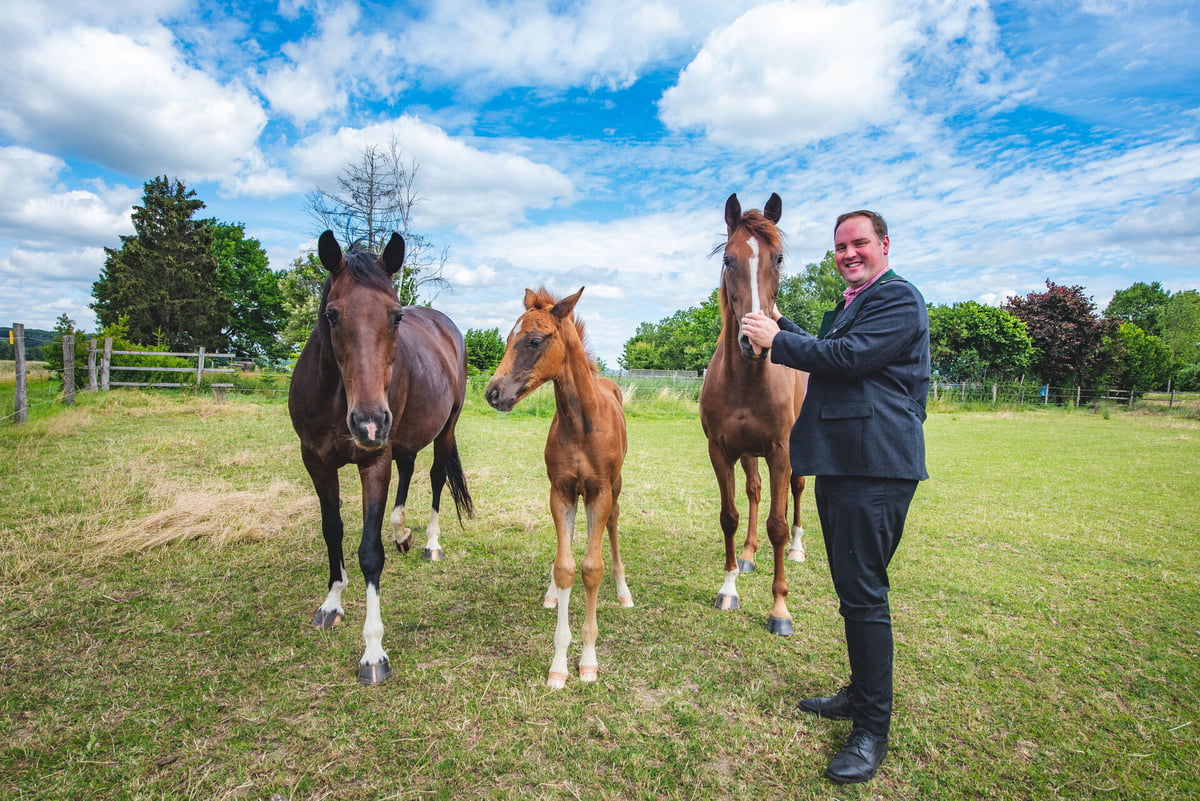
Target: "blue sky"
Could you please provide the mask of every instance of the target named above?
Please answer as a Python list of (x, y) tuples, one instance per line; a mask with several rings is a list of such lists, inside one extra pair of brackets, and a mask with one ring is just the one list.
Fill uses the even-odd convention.
[(334, 187), (337, 175), (367, 147), (395, 140), (418, 169), (414, 229), (448, 251), (445, 273), (453, 288), (434, 299), (463, 328), (511, 328), (526, 287), (545, 286), (559, 295), (587, 286), (578, 309), (597, 354), (612, 367), (636, 327), (702, 302), (717, 284), (718, 261), (708, 253), (723, 239), (723, 200), (735, 191), (745, 207), (761, 207), (772, 191), (781, 194), (790, 272), (825, 255), (837, 213), (862, 206), (882, 212), (892, 228), (892, 264), (937, 304), (971, 299), (992, 304), (1057, 283), (1083, 286), (1099, 305), (1135, 281), (1159, 281), (1171, 291), (1200, 287), (1200, 21), (1191, 1), (1045, 0), (995, 3), (948, 0), (797, 0), (731, 3), (700, 0), (349, 2), (199, 3), (182, 0), (27, 0), (8, 9), (0, 40), (0, 323), (50, 329), (63, 312), (88, 331), (96, 324), (87, 304), (107, 247), (117, 247), (146, 181), (160, 174), (180, 178), (208, 204), (204, 215), (244, 224), (280, 270), (311, 248), (319, 225), (303, 210), (309, 189)]

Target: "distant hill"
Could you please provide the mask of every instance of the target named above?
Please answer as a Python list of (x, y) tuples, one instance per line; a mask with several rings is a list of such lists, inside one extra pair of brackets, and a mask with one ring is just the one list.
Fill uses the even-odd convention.
[[(42, 349), (44, 345), (50, 345), (57, 342), (60, 336), (58, 332), (51, 330), (34, 329), (26, 327), (24, 331), (25, 347), (25, 358), (30, 361), (39, 361), (44, 360)], [(11, 360), (15, 358), (15, 348), (10, 342), (11, 326), (0, 327), (0, 359)]]

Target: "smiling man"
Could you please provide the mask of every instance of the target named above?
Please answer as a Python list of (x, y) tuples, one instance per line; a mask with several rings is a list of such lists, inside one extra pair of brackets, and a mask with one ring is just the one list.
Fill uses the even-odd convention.
[(794, 473), (816, 476), (814, 493), (831, 574), (844, 624), (850, 672), (849, 684), (832, 696), (803, 699), (800, 709), (827, 718), (853, 720), (852, 733), (828, 765), (827, 776), (839, 784), (871, 780), (887, 754), (892, 705), (893, 644), (887, 568), (901, 538), (909, 506), (919, 481), (927, 478), (923, 426), (930, 374), (928, 319), (925, 301), (915, 288), (889, 268), (890, 241), (885, 220), (873, 211), (859, 210), (839, 216), (834, 231), (836, 267), (847, 284), (842, 303), (826, 314), (816, 337), (784, 318), (753, 313), (742, 319), (743, 332), (756, 347), (770, 347), (772, 361), (810, 373), (808, 393), (790, 436), (790, 458)]

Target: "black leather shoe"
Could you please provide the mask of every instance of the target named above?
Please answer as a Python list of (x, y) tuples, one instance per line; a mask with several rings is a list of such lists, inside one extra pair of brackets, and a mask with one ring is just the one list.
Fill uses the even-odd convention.
[(853, 704), (851, 698), (852, 688), (848, 685), (838, 691), (834, 696), (802, 699), (798, 704), (798, 708), (806, 712), (812, 713), (824, 718), (838, 720), (846, 720), (851, 718)]
[(827, 769), (827, 776), (836, 783), (841, 784), (865, 782), (873, 778), (887, 754), (887, 737), (875, 734), (863, 728), (854, 728), (843, 746), (830, 762)]

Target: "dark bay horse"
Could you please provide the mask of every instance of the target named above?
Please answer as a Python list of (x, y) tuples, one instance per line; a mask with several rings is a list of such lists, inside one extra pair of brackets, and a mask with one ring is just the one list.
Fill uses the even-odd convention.
[[(751, 310), (774, 310), (783, 258), (781, 235), (776, 225), (781, 217), (782, 201), (774, 192), (761, 211), (751, 210), (743, 214), (735, 193), (729, 196), (724, 210), (727, 229), (719, 296), (723, 322), (716, 349), (706, 372), (699, 400), (700, 416), (721, 497), (720, 523), (725, 541), (725, 579), (717, 597), (717, 609), (738, 610), (737, 574), (752, 571), (758, 545), (757, 524), (762, 485), (757, 457), (765, 458), (769, 472), (770, 505), (766, 525), (774, 556), (773, 603), (768, 620), (768, 631), (785, 637), (794, 633), (792, 619), (786, 605), (785, 549), (789, 541), (787, 514), (789, 486), (793, 504), (790, 559), (804, 561), (799, 505), (805, 477), (792, 475), (789, 458), (789, 434), (807, 391), (808, 375), (771, 362), (767, 351), (758, 352), (740, 332), (740, 319)], [(734, 538), (740, 521), (735, 502), (735, 462), (740, 461), (745, 476), (748, 505), (747, 533), (741, 558), (735, 558)]]
[(381, 257), (352, 248), (345, 256), (331, 231), (319, 237), (318, 255), (329, 276), (322, 292), (318, 320), (295, 366), (289, 394), (289, 415), (301, 442), (302, 457), (318, 496), (330, 569), (329, 592), (313, 619), (314, 626), (331, 629), (345, 617), (341, 599), (348, 582), (345, 574), (338, 469), (351, 462), (358, 467), (362, 488), (363, 532), (357, 556), (366, 583), (365, 648), (359, 667), (359, 682), (370, 685), (386, 682), (391, 672), (382, 641), (384, 630), (380, 609), (379, 584), (385, 560), (381, 533), (393, 460), (400, 478), (391, 520), (395, 543), (403, 553), (411, 547), (412, 535), (405, 525), (405, 505), (418, 452), (433, 442), (432, 510), (427, 530), (426, 558), (442, 558), (438, 542), (440, 495), (448, 481), (458, 516), (474, 513), (456, 445), (455, 426), (464, 402), (466, 379), (465, 350), (461, 333), (444, 314), (425, 307), (402, 307), (390, 279), (402, 267), (405, 249), (403, 237), (393, 234)]
[(618, 522), (622, 464), (628, 446), (622, 395), (615, 383), (598, 375), (595, 361), (585, 348), (583, 327), (573, 319), (573, 311), (584, 289), (559, 301), (544, 291), (525, 290), (525, 310), (508, 336), (505, 354), (486, 390), (487, 402), (499, 411), (508, 411), (542, 383), (553, 381), (556, 405), (544, 453), (550, 484), (550, 506), (557, 534), (557, 552), (544, 605), (558, 610), (552, 662), (548, 674), (549, 687), (564, 688), (568, 673), (567, 649), (571, 642), (568, 607), (576, 570), (572, 544), (578, 498), (584, 498), (588, 535), (586, 552), (581, 565), (586, 601), (579, 669), (580, 681), (596, 681), (598, 670), (596, 652), (598, 591), (603, 577), (602, 532), (607, 529), (619, 604), (633, 607), (618, 546)]

